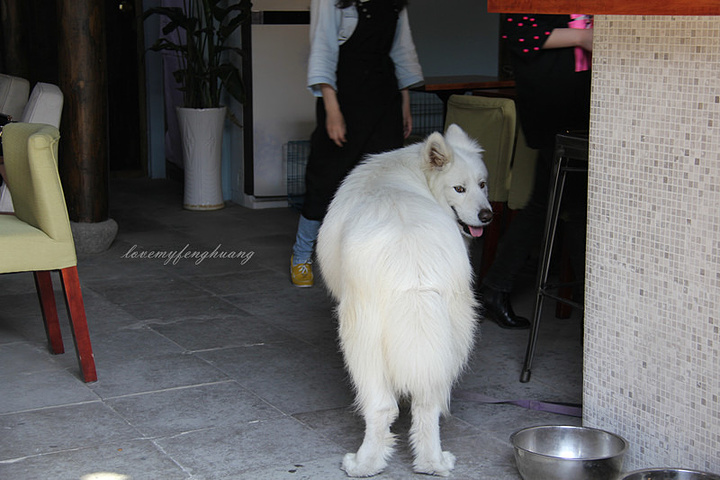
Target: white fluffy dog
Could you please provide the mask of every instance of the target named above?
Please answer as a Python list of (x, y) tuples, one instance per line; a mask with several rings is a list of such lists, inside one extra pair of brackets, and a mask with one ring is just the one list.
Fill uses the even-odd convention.
[(476, 320), (476, 302), (472, 287), (472, 271), (464, 237), (479, 236), (493, 217), (487, 194), (487, 170), (482, 160), (480, 147), (454, 124), (445, 135), (434, 133), (423, 142), (397, 150), (369, 157), (349, 174), (335, 196), (319, 233), (317, 248), (320, 271), (338, 306), (340, 345), (356, 391), (356, 403), (366, 424), (364, 440), (357, 453), (347, 453), (341, 466), (349, 476), (371, 476), (383, 471), (392, 452), (394, 440), (390, 427), (399, 414), (398, 400), (403, 397), (411, 399), (412, 423), (410, 437), (416, 472), (446, 476), (454, 468), (455, 456), (440, 449), (439, 416), (449, 410), (451, 388), (465, 364), (473, 345)]

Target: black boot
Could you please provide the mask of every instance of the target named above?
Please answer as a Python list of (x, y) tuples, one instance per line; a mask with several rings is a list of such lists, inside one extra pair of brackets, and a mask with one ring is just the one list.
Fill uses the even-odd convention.
[(513, 311), (509, 301), (509, 297), (508, 293), (495, 290), (487, 286), (482, 286), (481, 289), (482, 300), (485, 316), (495, 321), (501, 327), (507, 329), (529, 329), (530, 323), (528, 319), (518, 316)]

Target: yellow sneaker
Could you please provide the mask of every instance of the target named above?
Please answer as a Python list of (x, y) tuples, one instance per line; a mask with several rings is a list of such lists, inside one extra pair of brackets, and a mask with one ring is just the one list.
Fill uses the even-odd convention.
[(298, 287), (312, 287), (314, 284), (314, 279), (311, 260), (305, 263), (294, 264), (293, 258), (291, 255), (291, 280), (293, 284)]

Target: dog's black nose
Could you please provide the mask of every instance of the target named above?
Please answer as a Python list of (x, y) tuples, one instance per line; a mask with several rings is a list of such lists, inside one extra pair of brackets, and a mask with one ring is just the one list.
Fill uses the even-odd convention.
[(484, 209), (479, 212), (478, 217), (482, 223), (489, 223), (493, 218), (493, 214), (492, 210), (488, 209)]

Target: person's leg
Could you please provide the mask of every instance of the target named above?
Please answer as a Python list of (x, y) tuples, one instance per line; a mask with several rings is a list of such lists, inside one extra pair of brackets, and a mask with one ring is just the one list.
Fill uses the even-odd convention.
[(310, 220), (301, 215), (299, 220), (295, 243), (293, 247), (293, 264), (308, 263), (312, 263), (312, 255), (315, 242), (317, 237), (321, 222), (317, 220)]
[(291, 281), (295, 286), (302, 287), (312, 287), (314, 284), (314, 277), (312, 267), (312, 258), (315, 241), (317, 237), (321, 222), (317, 220), (309, 220), (301, 215), (299, 220), (297, 232), (290, 265)]
[(349, 133), (352, 127), (353, 136), (348, 133), (348, 141), (340, 148), (328, 136), (326, 128), (326, 113), (321, 98), (316, 105), (317, 127), (311, 136), (311, 149), (306, 172), (306, 190), (291, 261), (291, 280), (294, 285), (304, 287), (312, 286), (314, 282), (312, 267), (312, 254), (320, 226), (336, 190), (346, 175), (362, 157), (365, 137), (356, 124), (363, 125), (363, 122), (353, 122), (352, 110), (347, 109), (346, 122)]
[(482, 282), (481, 292), (486, 313), (502, 327), (516, 329), (529, 328), (529, 320), (515, 315), (509, 301), (509, 294), (513, 289), (516, 278), (524, 266), (533, 249), (537, 247), (543, 235), (546, 217), (551, 169), (553, 154), (552, 150), (541, 150), (538, 155), (533, 192), (527, 204), (515, 217), (501, 240), (496, 257)]

